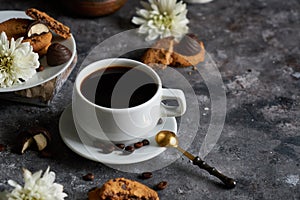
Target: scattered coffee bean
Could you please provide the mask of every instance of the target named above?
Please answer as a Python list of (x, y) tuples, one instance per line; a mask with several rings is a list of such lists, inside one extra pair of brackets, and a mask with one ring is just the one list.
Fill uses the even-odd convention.
[(134, 152), (135, 148), (132, 146), (126, 146), (125, 148), (125, 152), (126, 151), (130, 153)]
[(152, 178), (153, 174), (150, 172), (143, 172), (140, 176), (141, 179), (148, 179)]
[(168, 183), (166, 181), (162, 181), (156, 185), (156, 189), (159, 190), (164, 190), (167, 186)]
[(115, 145), (122, 150), (125, 148), (125, 144), (121, 143)]
[(5, 149), (5, 145), (4, 144), (0, 144), (0, 152), (4, 151)]
[(145, 139), (143, 140), (142, 141), (143, 145), (145, 146), (150, 144), (149, 140)]
[(94, 174), (90, 173), (87, 174), (82, 177), (84, 179), (82, 180), (89, 181), (93, 181), (94, 179)]
[(136, 148), (140, 148), (144, 145), (143, 142), (137, 142), (135, 143), (134, 144), (135, 149)]

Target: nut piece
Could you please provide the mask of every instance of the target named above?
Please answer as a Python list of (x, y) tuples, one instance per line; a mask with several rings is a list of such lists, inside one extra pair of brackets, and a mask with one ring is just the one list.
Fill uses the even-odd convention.
[(36, 21), (32, 23), (28, 28), (27, 33), (27, 37), (30, 37), (34, 35), (41, 35), (43, 33), (48, 33), (49, 31), (49, 29), (47, 25), (39, 21)]
[(38, 134), (34, 136), (33, 137), (33, 138), (35, 141), (39, 151), (42, 151), (47, 145), (47, 138), (41, 133), (39, 134)]
[(17, 152), (22, 154), (29, 148), (33, 146), (34, 143), (37, 148), (39, 152), (40, 151), (44, 150), (51, 141), (51, 134), (46, 129), (38, 127), (39, 128), (35, 127), (22, 132), (17, 136), (17, 143), (16, 150)]
[(26, 150), (30, 147), (33, 142), (33, 139), (32, 138), (28, 138), (24, 140), (23, 141), (23, 145), (22, 146), (21, 153), (22, 155), (25, 151)]
[(33, 138), (31, 136), (27, 131), (26, 131), (19, 133), (19, 135), (17, 137), (16, 142), (17, 140), (16, 148), (16, 152), (22, 154), (30, 147), (33, 142)]

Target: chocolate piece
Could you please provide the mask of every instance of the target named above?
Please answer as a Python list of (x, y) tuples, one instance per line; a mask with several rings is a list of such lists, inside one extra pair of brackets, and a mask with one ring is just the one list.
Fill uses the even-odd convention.
[(40, 151), (44, 150), (51, 141), (51, 136), (50, 132), (43, 128), (39, 127), (34, 127), (20, 133), (19, 134), (17, 137), (16, 150), (18, 153), (22, 154), (35, 143), (36, 148), (37, 146), (38, 151)]
[(46, 56), (47, 56), (47, 62), (49, 66), (55, 66), (60, 65), (65, 63), (71, 58), (72, 54), (72, 52), (65, 46), (59, 43), (54, 43), (49, 46)]
[(189, 34), (191, 35), (185, 35), (178, 44), (174, 45), (174, 52), (178, 53), (185, 56), (192, 56), (198, 54), (201, 50), (201, 48), (197, 39), (195, 35)]

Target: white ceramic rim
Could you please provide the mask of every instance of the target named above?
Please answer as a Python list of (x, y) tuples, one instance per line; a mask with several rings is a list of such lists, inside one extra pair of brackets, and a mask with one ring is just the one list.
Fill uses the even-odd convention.
[[(78, 74), (75, 81), (75, 89), (78, 95), (87, 103), (94, 107), (99, 108), (105, 111), (111, 111), (126, 112), (135, 110), (148, 105), (152, 103), (160, 93), (161, 89), (162, 89), (162, 85), (160, 77), (158, 75), (152, 68), (145, 64), (135, 60), (124, 58), (108, 58), (110, 59), (105, 59), (94, 62), (90, 64), (81, 70)], [(151, 76), (156, 82), (158, 86), (156, 93), (147, 101), (137, 106), (132, 107), (128, 108), (109, 108), (97, 105), (98, 104), (93, 103), (86, 98), (81, 92), (81, 84), (83, 80), (93, 73), (101, 69), (110, 67), (111, 66), (120, 66), (133, 67), (126, 64), (122, 64), (125, 63), (131, 63), (135, 66), (143, 66), (143, 70), (146, 69), (144, 72)], [(87, 76), (82, 74), (87, 73)], [(103, 63), (109, 63), (104, 65), (103, 64)], [(112, 65), (112, 63), (114, 64), (116, 65)]]

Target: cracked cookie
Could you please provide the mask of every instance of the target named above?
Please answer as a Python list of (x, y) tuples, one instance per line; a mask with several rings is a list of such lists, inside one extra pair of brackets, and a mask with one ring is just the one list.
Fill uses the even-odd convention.
[(116, 178), (108, 181), (100, 188), (96, 188), (89, 191), (88, 195), (88, 199), (91, 200), (125, 200), (129, 199), (142, 200), (159, 200), (159, 198), (157, 192), (142, 184), (136, 181), (131, 180), (124, 178)]

